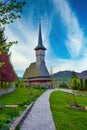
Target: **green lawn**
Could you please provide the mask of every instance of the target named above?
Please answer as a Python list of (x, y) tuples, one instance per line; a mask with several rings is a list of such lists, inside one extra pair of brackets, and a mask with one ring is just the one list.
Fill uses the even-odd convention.
[(87, 96), (87, 91), (77, 91), (77, 93), (82, 94)]
[[(87, 111), (77, 111), (67, 108), (66, 109), (67, 101), (67, 94), (63, 92), (57, 91), (53, 91), (55, 92), (51, 93), (50, 99), (51, 109), (52, 113), (56, 128), (56, 130), (87, 130)], [(87, 97), (76, 97), (76, 101), (80, 104), (82, 104), (86, 106), (87, 106)], [(70, 99), (71, 101), (71, 98)]]
[[(5, 95), (1, 97), (0, 98), (0, 104), (12, 105), (16, 105), (16, 104), (20, 106), (17, 108), (6, 108), (0, 109), (0, 129), (2, 125), (7, 124), (8, 120), (12, 120), (14, 117), (18, 116), (20, 112), (21, 112), (26, 108), (24, 107), (26, 103), (27, 105), (31, 103), (32, 101), (37, 99), (45, 90), (34, 89), (30, 89), (27, 87), (18, 87), (13, 93), (6, 95)], [(31, 93), (32, 91), (32, 95)]]

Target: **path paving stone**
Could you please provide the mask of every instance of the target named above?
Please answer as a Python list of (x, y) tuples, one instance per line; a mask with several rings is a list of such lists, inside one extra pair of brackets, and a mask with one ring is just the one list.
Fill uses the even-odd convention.
[(50, 93), (54, 90), (47, 90), (44, 94), (39, 97), (35, 103), (30, 113), (28, 114), (23, 123), (21, 126), (20, 130), (55, 130), (55, 126), (53, 121), (52, 116), (50, 109), (49, 99)]

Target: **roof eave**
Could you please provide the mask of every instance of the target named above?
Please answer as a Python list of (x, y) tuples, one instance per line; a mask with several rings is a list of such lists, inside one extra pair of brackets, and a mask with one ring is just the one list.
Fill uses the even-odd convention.
[(45, 47), (40, 47), (38, 46), (33, 50), (40, 50), (38, 49), (47, 50)]

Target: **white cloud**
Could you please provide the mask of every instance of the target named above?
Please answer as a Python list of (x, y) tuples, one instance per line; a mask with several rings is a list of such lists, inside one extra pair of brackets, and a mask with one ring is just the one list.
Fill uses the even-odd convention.
[(57, 12), (60, 16), (63, 22), (67, 29), (67, 36), (66, 45), (72, 57), (78, 56), (81, 52), (82, 48), (85, 47), (85, 41), (83, 32), (79, 24), (78, 18), (77, 18), (75, 14), (70, 7), (68, 2), (66, 1), (68, 0), (52, 0), (54, 1), (54, 5)]

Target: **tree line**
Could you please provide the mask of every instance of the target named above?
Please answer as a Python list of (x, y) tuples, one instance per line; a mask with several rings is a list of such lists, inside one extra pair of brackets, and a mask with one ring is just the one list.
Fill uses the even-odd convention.
[(87, 79), (79, 78), (75, 72), (73, 71), (71, 74), (71, 79), (70, 77), (68, 84), (66, 80), (66, 83), (64, 80), (62, 83), (62, 80), (60, 84), (59, 82), (59, 87), (64, 88), (70, 88), (74, 90), (78, 90), (82, 91), (83, 90), (87, 90)]
[(80, 78), (82, 79), (77, 78), (73, 78), (71, 81), (71, 88), (74, 90), (87, 90), (87, 79), (84, 79)]

